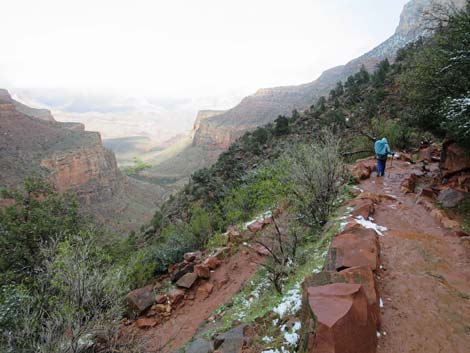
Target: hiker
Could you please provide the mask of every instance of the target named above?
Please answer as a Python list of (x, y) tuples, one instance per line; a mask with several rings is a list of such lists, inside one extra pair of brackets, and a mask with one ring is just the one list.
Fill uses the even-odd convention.
[(376, 170), (377, 174), (378, 177), (383, 176), (384, 176), (385, 173), (386, 163), (389, 153), (391, 155), (395, 154), (390, 150), (387, 139), (385, 137), (380, 140), (376, 141), (374, 146), (377, 162)]

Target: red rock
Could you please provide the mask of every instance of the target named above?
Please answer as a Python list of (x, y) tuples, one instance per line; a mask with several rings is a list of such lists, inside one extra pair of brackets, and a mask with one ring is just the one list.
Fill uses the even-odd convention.
[(204, 266), (205, 265), (210, 268), (208, 269), (214, 270), (218, 267), (220, 266), (220, 260), (213, 256), (209, 256), (204, 262)]
[(361, 181), (359, 180), (364, 180), (369, 178), (371, 174), (371, 167), (367, 165), (363, 162), (359, 162), (347, 168), (351, 174), (356, 181), (357, 182)]
[(155, 301), (156, 301), (157, 304), (165, 304), (167, 301), (167, 296), (165, 295), (160, 295), (158, 296), (157, 296)]
[(470, 153), (467, 153), (464, 149), (460, 147), (456, 144), (444, 144), (443, 159), (440, 164), (441, 168), (441, 172), (444, 177), (448, 177), (456, 173), (470, 169)]
[(194, 284), (198, 277), (196, 273), (187, 273), (176, 282), (176, 285), (183, 288), (190, 289)]
[(470, 192), (470, 174), (468, 173), (466, 173), (459, 176), (458, 177), (457, 181), (457, 185), (459, 189), (466, 192)]
[(178, 303), (183, 300), (185, 293), (183, 290), (177, 289), (172, 289), (168, 294), (169, 300), (171, 305), (174, 305)]
[(202, 252), (200, 251), (196, 251), (198, 252), (191, 252), (184, 254), (184, 260), (188, 262), (193, 262), (193, 261), (201, 259), (202, 255)]
[(400, 191), (404, 193), (414, 193), (416, 187), (416, 183), (418, 178), (416, 174), (411, 174), (411, 175), (404, 179), (401, 184), (400, 187)]
[(264, 226), (264, 223), (261, 221), (255, 221), (251, 223), (250, 223), (247, 227), (250, 232), (255, 233), (262, 230)]
[(365, 219), (369, 219), (370, 216), (375, 212), (374, 203), (371, 199), (356, 199), (351, 203), (354, 208), (351, 214), (354, 217), (362, 216)]
[(210, 270), (208, 266), (203, 264), (198, 264), (200, 265), (195, 265), (194, 269), (194, 273), (200, 278), (206, 279), (210, 278)]
[(348, 284), (338, 283), (324, 286), (308, 288), (308, 302), (311, 310), (317, 319), (317, 323), (316, 332), (310, 333), (308, 341), (308, 352), (335, 353), (376, 353), (377, 344), (376, 327), (372, 315), (370, 306), (362, 286), (358, 284)]
[(327, 270), (339, 270), (352, 267), (366, 266), (372, 270), (377, 270), (379, 265), (379, 249), (378, 238), (373, 230), (355, 226), (346, 231), (340, 234), (339, 234), (333, 239), (330, 251), (330, 257), (328, 266), (332, 267)]
[(417, 160), (420, 161), (425, 161), (430, 162), (432, 161), (432, 157), (435, 149), (433, 146), (428, 146), (430, 147), (422, 148), (419, 151)]
[(203, 284), (196, 289), (196, 296), (199, 298), (205, 299), (210, 296), (210, 295), (213, 291), (214, 287), (214, 285), (208, 282), (207, 282)]
[(141, 329), (147, 329), (155, 326), (159, 323), (158, 322), (155, 318), (139, 318), (135, 323), (136, 327), (140, 328)]
[(127, 295), (125, 301), (128, 306), (140, 314), (141, 313), (152, 306), (155, 302), (155, 294), (153, 290), (153, 287), (149, 285), (145, 287), (134, 290)]
[(231, 226), (230, 226), (224, 234), (226, 236), (227, 236), (229, 241), (231, 242), (235, 242), (241, 239), (241, 235), (235, 227)]

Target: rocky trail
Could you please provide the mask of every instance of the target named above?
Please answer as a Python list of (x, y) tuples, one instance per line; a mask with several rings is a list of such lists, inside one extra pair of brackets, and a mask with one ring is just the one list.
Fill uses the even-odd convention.
[[(373, 172), (375, 160), (369, 158), (350, 167), (359, 181), (354, 198), (341, 209), (347, 214), (341, 218), (340, 232), (333, 237), (323, 269), (305, 278), (303, 283), (302, 309), (298, 318), (292, 317), (293, 322), (303, 322), (299, 345), (308, 351), (327, 351), (333, 346), (336, 352), (387, 353), (470, 353), (470, 236), (436, 204), (436, 195), (448, 194), (449, 186), (436, 181), (438, 166), (429, 156), (429, 163), (425, 166), (404, 161), (393, 161), (393, 165), (389, 165), (385, 177), (377, 178)], [(138, 290), (145, 304), (137, 321), (129, 321), (123, 329), (123, 335), (133, 342), (138, 342), (139, 352), (178, 352), (190, 342), (187, 352), (212, 352), (223, 339), (205, 337), (203, 333), (218, 332), (223, 321), (215, 311), (223, 304), (230, 305), (233, 297), (256, 272), (266, 254), (252, 242), (255, 235), (266, 227), (268, 232), (273, 231), (271, 217), (252, 222), (242, 234), (233, 229), (227, 232), (230, 246), (202, 253), (187, 253), (184, 261), (171, 267), (162, 282)], [(248, 325), (234, 321), (232, 329), (228, 332), (227, 347), (222, 346), (216, 351), (225, 352), (257, 352), (246, 339), (244, 330)], [(177, 287), (155, 299), (154, 291), (167, 291), (162, 283), (170, 281)], [(147, 305), (144, 294), (146, 290), (150, 293)], [(256, 323), (249, 330), (256, 329)], [(459, 182), (467, 180), (461, 177)]]
[[(470, 352), (470, 240), (466, 237), (459, 237), (453, 231), (446, 228), (434, 217), (432, 212), (417, 202), (417, 195), (413, 193), (404, 194), (400, 186), (412, 173), (420, 175), (421, 171), (419, 166), (395, 160), (383, 178), (372, 177), (361, 182), (359, 186), (366, 192), (377, 194), (386, 194), (392, 196), (376, 205), (373, 220), (379, 225), (387, 228), (383, 236), (379, 237), (381, 248), (381, 269), (377, 274), (378, 290), (383, 302), (381, 309), (381, 334), (378, 345), (378, 353), (416, 352), (425, 353), (463, 353)], [(430, 167), (437, 168), (437, 164)]]

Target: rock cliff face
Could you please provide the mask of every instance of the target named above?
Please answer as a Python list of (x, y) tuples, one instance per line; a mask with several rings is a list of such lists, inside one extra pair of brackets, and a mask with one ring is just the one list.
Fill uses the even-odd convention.
[(378, 63), (386, 58), (393, 61), (398, 49), (422, 36), (428, 34), (423, 14), (432, 11), (435, 5), (447, 6), (451, 5), (461, 9), (465, 4), (466, 0), (412, 0), (405, 5), (401, 15), (400, 22), (394, 35), (378, 46), (362, 56), (351, 61), (345, 65), (336, 67), (326, 71), (315, 81), (301, 85), (261, 89), (253, 95), (246, 97), (235, 107), (221, 114), (202, 120), (194, 134), (194, 142), (195, 146), (207, 147), (211, 149), (225, 149), (245, 131), (270, 122), (276, 119), (278, 115), (290, 114), (293, 109), (302, 110), (307, 108), (322, 95), (326, 95), (333, 86), (340, 80), (344, 80), (350, 75), (358, 71), (363, 64), (369, 71), (373, 70)]
[(0, 187), (16, 187), (27, 176), (36, 174), (50, 179), (58, 191), (75, 190), (81, 201), (86, 204), (96, 201), (101, 201), (109, 199), (121, 188), (125, 178), (118, 170), (114, 154), (103, 147), (99, 133), (93, 132), (86, 132), (82, 124), (59, 123), (55, 121), (49, 111), (33, 109), (13, 100), (7, 91), (0, 89)]

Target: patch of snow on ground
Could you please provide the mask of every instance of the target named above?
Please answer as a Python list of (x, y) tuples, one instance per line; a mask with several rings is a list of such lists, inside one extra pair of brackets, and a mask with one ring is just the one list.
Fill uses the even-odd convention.
[(290, 345), (295, 346), (299, 340), (300, 336), (297, 333), (300, 328), (301, 328), (301, 324), (300, 322), (296, 322), (289, 333), (286, 329), (285, 324), (281, 329), (281, 331), (284, 332), (284, 341)]
[(265, 335), (262, 339), (262, 341), (268, 343), (272, 341), (272, 337), (266, 336)]
[(383, 308), (384, 307), (384, 303), (382, 299), (383, 298), (380, 298), (379, 303), (380, 308)]
[(300, 282), (295, 287), (287, 292), (278, 306), (273, 309), (274, 312), (278, 314), (281, 318), (288, 314), (294, 314), (300, 310), (301, 306), (301, 295)]
[(359, 216), (355, 218), (356, 222), (361, 225), (365, 228), (369, 229), (373, 229), (378, 235), (383, 236), (384, 234), (382, 233), (388, 230), (386, 227), (377, 225), (377, 224), (371, 221), (364, 219), (364, 217), (363, 216)]

